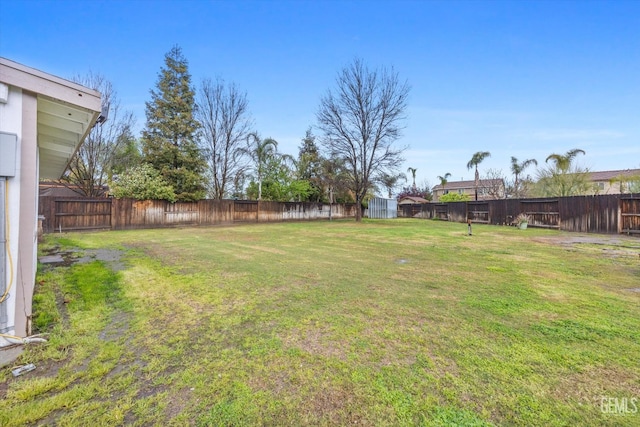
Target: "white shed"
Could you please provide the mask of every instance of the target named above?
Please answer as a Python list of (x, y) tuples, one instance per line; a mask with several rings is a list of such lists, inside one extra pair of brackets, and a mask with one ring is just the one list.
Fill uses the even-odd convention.
[(99, 93), (83, 86), (0, 57), (0, 329), (0, 349), (10, 347), (14, 341), (9, 336), (26, 337), (31, 334), (32, 301), (37, 263), (37, 223), (38, 185), (39, 179), (59, 179), (64, 172), (71, 158), (101, 115), (101, 97)]

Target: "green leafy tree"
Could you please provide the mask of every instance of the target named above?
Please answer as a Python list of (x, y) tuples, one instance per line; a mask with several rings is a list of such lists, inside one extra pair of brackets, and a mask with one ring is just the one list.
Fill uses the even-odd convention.
[[(329, 91), (321, 99), (317, 117), (319, 127), (324, 133), (323, 143), (330, 157), (344, 159), (349, 178), (348, 183), (358, 205), (362, 203), (366, 194), (372, 187), (375, 177), (385, 172), (393, 174), (403, 162), (402, 153), (405, 149), (394, 147), (394, 143), (400, 138), (403, 127), (410, 88), (408, 84), (400, 81), (396, 72), (383, 70), (371, 70), (361, 61), (356, 59), (353, 63), (343, 69), (337, 77), (335, 91)], [(362, 221), (362, 210), (356, 209), (356, 221)]]
[(132, 198), (140, 200), (167, 200), (171, 202), (176, 202), (176, 196), (171, 185), (167, 183), (158, 171), (148, 164), (141, 164), (130, 169), (119, 175), (115, 181), (111, 184), (111, 193), (117, 198)]
[(128, 170), (142, 163), (142, 156), (140, 150), (138, 141), (131, 135), (128, 135), (125, 140), (119, 145), (113, 156), (110, 173), (110, 181), (113, 181), (114, 178)]
[(439, 202), (455, 202), (466, 201), (470, 201), (470, 198), (468, 194), (453, 193), (449, 193), (443, 195), (439, 197)]
[(473, 155), (471, 160), (467, 164), (467, 169), (469, 170), (475, 167), (475, 200), (478, 201), (478, 192), (480, 176), (478, 170), (478, 166), (485, 158), (490, 157), (491, 153), (486, 151), (484, 152), (477, 152)]
[(296, 165), (291, 156), (281, 154), (274, 152), (265, 162), (262, 172), (262, 184), (259, 188), (257, 181), (252, 181), (247, 188), (247, 193), (250, 198), (257, 198), (259, 192), (261, 189), (261, 200), (282, 201), (302, 201), (307, 200), (312, 190), (311, 183), (307, 180), (296, 179), (295, 172)]
[(546, 160), (548, 166), (538, 171), (538, 180), (535, 186), (536, 195), (543, 197), (563, 197), (590, 194), (594, 188), (589, 180), (589, 171), (575, 164), (574, 161), (578, 154), (585, 154), (585, 151), (580, 149), (573, 149), (564, 154), (558, 154), (554, 153), (548, 156)]
[(204, 174), (206, 163), (196, 144), (196, 134), (200, 126), (194, 117), (195, 103), (195, 95), (191, 85), (191, 77), (188, 71), (188, 64), (179, 47), (175, 46), (165, 55), (165, 67), (161, 68), (157, 84), (157, 90), (151, 90), (151, 101), (146, 103), (146, 126), (142, 133), (141, 141), (144, 161), (152, 165), (174, 189), (178, 201), (197, 201), (206, 195)]

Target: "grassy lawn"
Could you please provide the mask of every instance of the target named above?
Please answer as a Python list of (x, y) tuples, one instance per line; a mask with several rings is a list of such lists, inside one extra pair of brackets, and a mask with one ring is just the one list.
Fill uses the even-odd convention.
[(602, 410), (602, 399), (640, 399), (640, 239), (606, 236), (602, 238), (544, 230), (474, 225), (474, 236), (466, 236), (466, 224), (401, 219), (390, 221), (290, 223), (211, 228), (194, 228), (50, 235), (40, 249), (80, 249), (86, 253), (99, 248), (121, 251), (124, 268), (112, 270), (113, 263), (98, 260), (54, 268), (41, 268), (38, 279), (34, 323), (40, 332), (48, 332), (49, 343), (30, 346), (16, 364), (35, 363), (39, 369), (14, 379), (8, 368), (0, 371), (0, 425), (50, 424), (63, 425), (448, 425), (640, 425), (640, 413), (614, 414)]

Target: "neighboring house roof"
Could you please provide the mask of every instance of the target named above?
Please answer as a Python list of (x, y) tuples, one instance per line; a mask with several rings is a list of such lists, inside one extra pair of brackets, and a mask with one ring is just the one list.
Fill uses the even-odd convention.
[(405, 203), (406, 204), (410, 203), (419, 204), (428, 203), (429, 201), (428, 200), (421, 197), (409, 196), (405, 196), (400, 199), (398, 203), (401, 204)]
[(37, 94), (37, 140), (39, 148), (39, 160), (40, 178), (51, 179), (59, 178), (63, 173), (72, 157), (100, 115), (101, 107), (101, 96), (98, 92), (72, 82), (26, 66), (4, 58), (0, 58), (0, 82)]
[[(39, 181), (39, 194), (42, 198), (44, 196), (55, 197), (84, 197), (84, 193), (75, 185), (53, 181)], [(105, 185), (101, 187), (104, 198), (108, 192), (109, 187)]]
[(632, 178), (633, 177), (640, 177), (640, 169), (628, 169), (624, 170), (601, 171), (593, 172), (589, 172), (589, 179), (594, 182), (601, 181), (610, 181), (617, 178), (626, 177)]
[[(433, 192), (440, 190), (446, 189), (446, 190), (469, 189), (475, 188), (475, 180), (466, 180), (464, 181), (448, 181), (444, 187), (440, 184), (437, 185), (432, 188)], [(479, 187), (493, 187), (505, 184), (502, 179), (479, 179)]]

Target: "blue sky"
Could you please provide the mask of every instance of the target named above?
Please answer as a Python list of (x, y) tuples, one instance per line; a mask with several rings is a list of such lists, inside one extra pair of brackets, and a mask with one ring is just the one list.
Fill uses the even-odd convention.
[(279, 141), (280, 151), (295, 155), (307, 128), (314, 125), (320, 97), (333, 86), (338, 71), (358, 56), (371, 67), (393, 67), (412, 87), (405, 130), (398, 144), (409, 147), (402, 171), (414, 166), (418, 183), (438, 184), (437, 176), (450, 172), (453, 180), (474, 178), (465, 166), (476, 151), (490, 151), (492, 156), (481, 164), (481, 173), (492, 167), (509, 176), (510, 157), (537, 159), (541, 165), (549, 154), (580, 148), (587, 152), (578, 161), (593, 170), (640, 168), (640, 0), (580, 1), (178, 1), (117, 0), (105, 1), (0, 1), (0, 56), (67, 78), (97, 71), (112, 81), (124, 107), (137, 115), (139, 131), (145, 124), (144, 106), (155, 83), (166, 52), (177, 43), (188, 60), (194, 86), (206, 77), (230, 80), (247, 92), (256, 131)]

